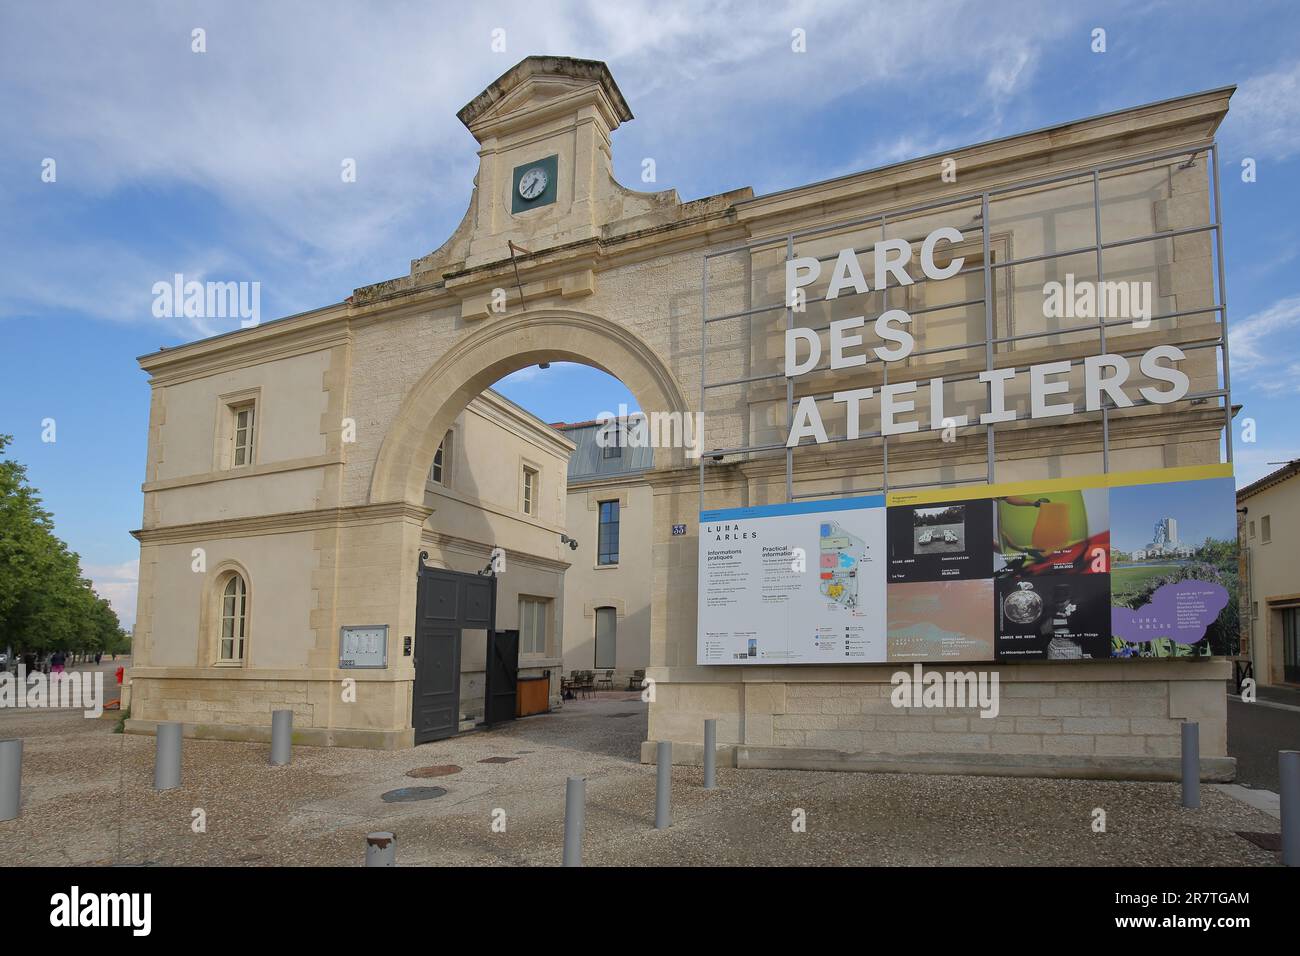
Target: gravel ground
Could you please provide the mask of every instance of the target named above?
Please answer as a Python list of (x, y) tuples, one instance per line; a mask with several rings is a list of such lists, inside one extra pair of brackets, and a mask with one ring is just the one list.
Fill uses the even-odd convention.
[[(1277, 865), (1277, 854), (1257, 847), (1233, 831), (1278, 832), (1278, 821), (1207, 787), (1202, 790), (1202, 810), (1182, 810), (1177, 785), (948, 776), (719, 770), (719, 789), (705, 792), (700, 768), (674, 768), (672, 828), (653, 830), (655, 769), (636, 762), (646, 726), (644, 705), (633, 695), (607, 694), (566, 704), (564, 710), (409, 750), (392, 752), (296, 747), (290, 767), (269, 767), (267, 745), (185, 739), (183, 788), (159, 794), (151, 790), (154, 738), (111, 734), (111, 720), (88, 720), (68, 711), (0, 711), (0, 735), (25, 738), (23, 816), (0, 824), (0, 859), (9, 865), (122, 864), (213, 865), (361, 865), (367, 831), (394, 830), (401, 865), (554, 865), (561, 858), (565, 777), (578, 774), (588, 778), (584, 861), (590, 865)], [(384, 803), (383, 792), (409, 786), (445, 786), (447, 795), (428, 802)], [(425, 779), (407, 777), (407, 770), (446, 764), (460, 766), (458, 773)], [(1093, 809), (1106, 811), (1106, 833), (1092, 832)], [(206, 833), (192, 830), (196, 808), (206, 813)], [(806, 833), (792, 830), (796, 809), (805, 813)], [(516, 758), (505, 763), (479, 763), (490, 756)], [(504, 833), (492, 828), (504, 816)]]

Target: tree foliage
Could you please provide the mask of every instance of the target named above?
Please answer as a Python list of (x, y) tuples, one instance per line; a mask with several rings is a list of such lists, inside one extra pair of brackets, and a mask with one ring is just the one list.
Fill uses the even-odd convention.
[[(108, 601), (100, 597), (82, 573), (78, 556), (55, 535), (52, 516), (42, 506), (37, 490), (28, 485), (26, 467), (11, 459), (0, 457), (0, 649), (11, 646), (17, 653), (61, 650), (85, 653), (122, 653), (130, 643)], [(12, 436), (0, 435), (0, 455), (12, 440)]]

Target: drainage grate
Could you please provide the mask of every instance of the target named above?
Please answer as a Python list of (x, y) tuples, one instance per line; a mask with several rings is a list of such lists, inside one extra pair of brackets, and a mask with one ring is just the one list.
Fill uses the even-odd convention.
[(414, 768), (406, 772), (406, 776), (414, 778), (431, 778), (452, 775), (461, 772), (462, 768), (460, 766), (452, 764), (445, 765), (436, 765)]
[(495, 756), (478, 760), (478, 762), (484, 764), (501, 764), (514, 761), (518, 759), (518, 757), (512, 757)]
[(443, 787), (407, 787), (395, 789), (382, 794), (382, 800), (389, 803), (402, 802), (413, 802), (438, 798), (445, 795), (448, 791)]
[(1281, 851), (1281, 838), (1279, 833), (1247, 831), (1236, 831), (1237, 835), (1266, 851)]

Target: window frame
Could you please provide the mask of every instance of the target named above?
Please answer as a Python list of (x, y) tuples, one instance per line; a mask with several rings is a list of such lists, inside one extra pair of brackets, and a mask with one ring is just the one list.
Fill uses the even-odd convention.
[[(256, 387), (219, 395), (217, 399), (213, 451), (213, 471), (238, 471), (255, 468), (261, 460), (260, 442), (263, 423), (262, 416), (261, 387)], [(240, 432), (239, 417), (243, 411), (249, 412), (250, 422), (247, 428), (247, 440), (243, 445), (237, 444)], [(235, 463), (241, 448), (245, 451), (246, 460), (241, 463)]]
[(454, 429), (448, 429), (435, 452), (434, 460), (430, 470), (430, 480), (434, 483), (447, 488), (451, 487), (452, 470), (455, 456), (454, 441)]
[(533, 518), (538, 517), (539, 511), (540, 481), (541, 472), (539, 467), (526, 462), (521, 465), (520, 486), (520, 509), (523, 514)]
[[(617, 670), (617, 654), (618, 608), (611, 605), (603, 605), (593, 609), (593, 668), (597, 670)], [(600, 629), (600, 624), (602, 617), (601, 611), (609, 612), (605, 617), (611, 623), (608, 637), (612, 643), (614, 663), (601, 664), (599, 655), (601, 650)]]
[(1266, 544), (1271, 543), (1271, 515), (1262, 515), (1260, 521), (1260, 535), (1262, 544)]
[[(247, 574), (242, 568), (228, 567), (218, 572), (214, 584), (213, 662), (216, 667), (243, 667), (248, 664), (250, 643), (251, 591)], [(237, 607), (239, 613), (227, 615), (227, 600), (237, 601), (237, 605), (232, 605), (232, 612)], [(225, 645), (229, 642), (231, 646), (231, 656), (225, 655)], [(227, 621), (231, 622), (229, 637), (227, 637)], [(236, 586), (233, 594), (228, 594), (232, 586)]]
[[(520, 657), (543, 658), (547, 657), (551, 627), (550, 622), (552, 611), (553, 598), (541, 596), (521, 594), (518, 598), (519, 631), (520, 635), (519, 652)], [(528, 643), (529, 634), (536, 638), (537, 625), (540, 625), (540, 649), (535, 649), (536, 640)], [(531, 618), (526, 617), (525, 606), (532, 606), (537, 609)], [(532, 627), (525, 627), (526, 620)]]
[[(597, 501), (597, 528), (596, 559), (597, 567), (617, 567), (620, 559), (621, 509), (621, 499), (616, 498)], [(612, 549), (605, 548), (608, 542), (605, 532), (607, 527), (612, 529), (610, 535), (613, 545)], [(610, 506), (613, 517), (611, 521), (605, 521), (606, 506)]]

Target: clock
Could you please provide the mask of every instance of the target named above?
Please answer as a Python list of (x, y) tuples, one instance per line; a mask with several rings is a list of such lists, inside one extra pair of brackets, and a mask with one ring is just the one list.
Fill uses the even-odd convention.
[(518, 189), (519, 194), (523, 199), (531, 201), (541, 195), (545, 190), (549, 182), (549, 178), (545, 170), (540, 166), (534, 166), (524, 172), (519, 182)]
[(558, 154), (529, 161), (514, 168), (510, 197), (511, 213), (517, 214), (530, 212), (555, 203), (557, 198), (558, 174)]

